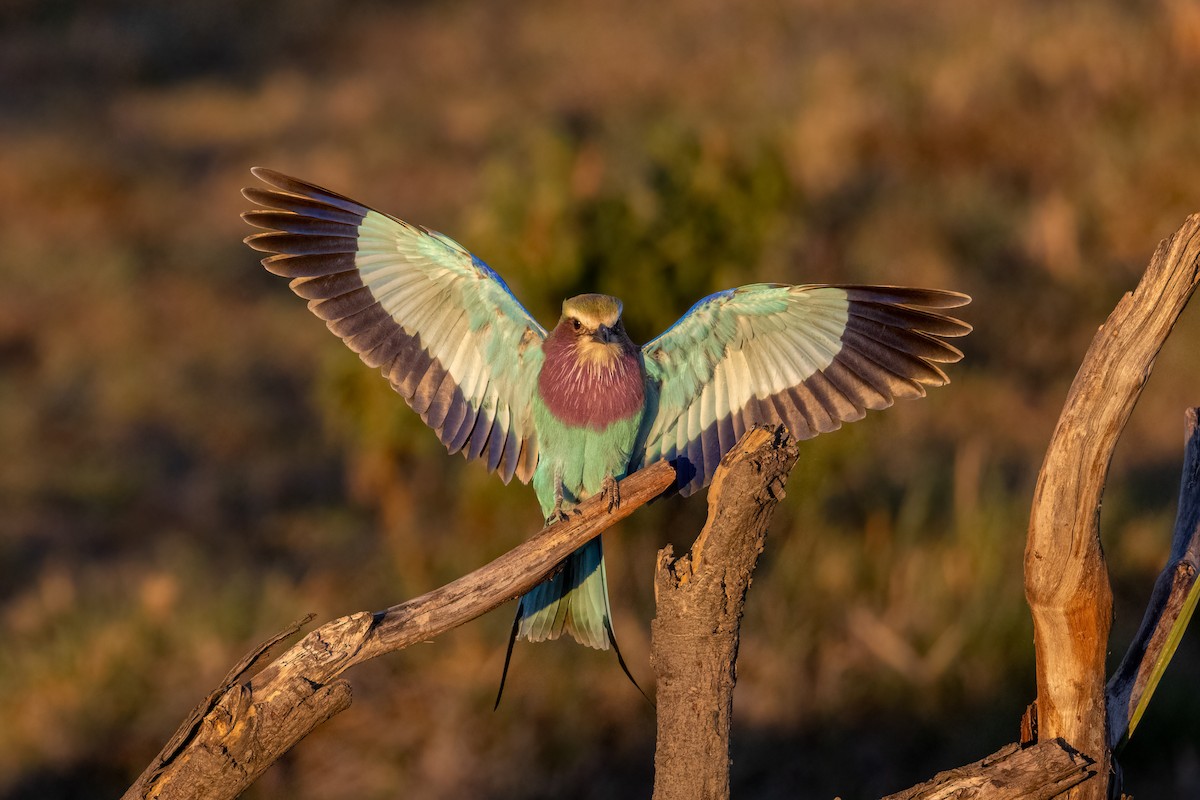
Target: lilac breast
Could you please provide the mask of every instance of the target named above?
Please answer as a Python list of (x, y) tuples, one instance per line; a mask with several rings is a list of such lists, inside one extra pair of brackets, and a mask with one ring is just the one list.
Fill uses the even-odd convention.
[(545, 357), (538, 383), (539, 393), (549, 412), (568, 425), (602, 430), (615, 421), (624, 419), (641, 410), (644, 402), (644, 386), (641, 364), (636, 351), (624, 346), (617, 356), (602, 365), (578, 358), (574, 338), (554, 331), (543, 344)]

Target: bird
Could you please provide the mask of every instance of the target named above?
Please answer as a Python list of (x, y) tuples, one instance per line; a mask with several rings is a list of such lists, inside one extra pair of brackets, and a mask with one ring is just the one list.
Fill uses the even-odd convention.
[[(783, 425), (794, 440), (808, 439), (950, 381), (940, 365), (959, 361), (964, 354), (944, 339), (965, 336), (972, 327), (945, 312), (969, 304), (970, 296), (947, 290), (843, 284), (753, 284), (719, 291), (698, 301), (665, 332), (639, 347), (625, 330), (621, 300), (593, 292), (567, 298), (555, 327), (547, 330), (525, 309), (499, 274), (450, 237), (368, 207), (344, 195), (266, 168), (250, 170), (264, 185), (243, 189), (243, 196), (257, 207), (241, 217), (260, 231), (245, 238), (269, 272), (290, 279), (290, 289), (370, 367), (379, 368), (394, 389), (434, 432), (450, 453), (481, 461), (504, 481), (531, 482), (546, 523), (562, 522), (577, 504), (599, 493), (611, 509), (620, 503), (618, 480), (661, 459), (676, 466), (676, 490), (685, 497), (708, 485), (722, 457), (747, 430), (759, 425)], [(598, 536), (566, 558), (553, 575), (519, 598), (505, 669), (515, 640), (538, 642), (568, 635), (583, 645), (620, 654), (613, 632), (602, 542)]]

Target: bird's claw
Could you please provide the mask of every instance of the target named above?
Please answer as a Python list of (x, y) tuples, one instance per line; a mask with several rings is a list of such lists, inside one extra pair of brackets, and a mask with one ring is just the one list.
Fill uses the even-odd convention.
[(620, 507), (621, 502), (619, 484), (612, 474), (608, 474), (604, 479), (601, 491), (602, 496), (607, 499), (607, 511), (611, 513), (615, 509)]
[(548, 525), (565, 522), (569, 519), (569, 515), (564, 511), (561, 505), (556, 505), (547, 518), (546, 523)]

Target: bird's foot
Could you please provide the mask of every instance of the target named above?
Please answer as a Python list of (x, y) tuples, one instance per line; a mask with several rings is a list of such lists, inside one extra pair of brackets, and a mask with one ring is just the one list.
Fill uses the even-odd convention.
[(620, 507), (621, 502), (619, 484), (615, 477), (610, 473), (604, 479), (601, 490), (601, 494), (607, 501), (607, 511), (611, 513), (615, 509)]
[(564, 502), (564, 495), (561, 470), (556, 470), (554, 476), (554, 502), (552, 510), (547, 520), (547, 525), (564, 522), (567, 521), (568, 517), (563, 508)]

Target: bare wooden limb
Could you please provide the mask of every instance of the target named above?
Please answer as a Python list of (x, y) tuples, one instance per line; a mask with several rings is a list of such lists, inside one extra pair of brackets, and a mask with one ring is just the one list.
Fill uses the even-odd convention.
[(722, 460), (708, 493), (709, 519), (688, 553), (675, 560), (669, 546), (659, 552), (655, 583), (657, 615), (652, 624), (652, 659), (657, 681), (657, 735), (654, 800), (729, 798), (729, 736), (740, 624), (745, 596), (765, 540), (767, 529), (797, 455), (796, 447), (785, 439), (782, 428), (749, 431)]
[(1081, 783), (1096, 773), (1091, 760), (1074, 750), (1063, 739), (1051, 739), (1027, 748), (1012, 744), (973, 764), (939, 773), (929, 781), (883, 798), (883, 800), (1048, 800)]
[(1186, 442), (1179, 501), (1171, 551), (1166, 565), (1156, 581), (1149, 604), (1140, 628), (1122, 662), (1108, 685), (1109, 746), (1115, 748), (1131, 735), (1175, 650), (1200, 597), (1197, 584), (1197, 573), (1200, 569), (1200, 427), (1197, 422), (1200, 409), (1193, 408), (1186, 411)]
[(184, 746), (195, 738), (198, 729), (205, 719), (216, 707), (221, 698), (235, 686), (244, 674), (249, 672), (278, 644), (296, 634), (316, 616), (309, 614), (269, 638), (245, 655), (229, 672), (216, 689), (195, 707), (144, 772), (132, 789), (141, 784), (149, 785), (155, 781), (169, 763), (174, 760)]
[[(259, 647), (233, 671), (225, 686), (197, 709), (199, 719), (189, 718), (161, 754), (125, 794), (124, 798), (203, 798), (210, 800), (236, 797), (285, 752), (322, 722), (349, 706), (351, 699), (349, 685), (337, 676), (356, 663), (427, 640), (483, 614), (532, 588), (570, 553), (673, 485), (677, 476), (670, 464), (662, 461), (621, 481), (621, 505), (609, 513), (604, 498), (593, 498), (579, 507), (579, 514), (564, 523), (550, 526), (482, 568), (425, 595), (376, 613), (362, 612), (337, 619), (314, 630), (245, 683), (240, 675), (266, 650)], [(293, 628), (267, 645), (295, 632)]]
[(1096, 761), (1098, 778), (1069, 791), (1067, 797), (1101, 800), (1106, 797), (1110, 758), (1106, 731), (1105, 660), (1112, 613), (1112, 596), (1099, 538), (1098, 518), (1102, 493), (1115, 444), (1151, 371), (1154, 359), (1200, 279), (1200, 215), (1192, 215), (1174, 235), (1160, 243), (1138, 287), (1122, 299), (1094, 339), (1075, 378), (1047, 450), (1034, 495), (1025, 554), (1025, 586), (1035, 629), (1039, 741), (1061, 737)]

